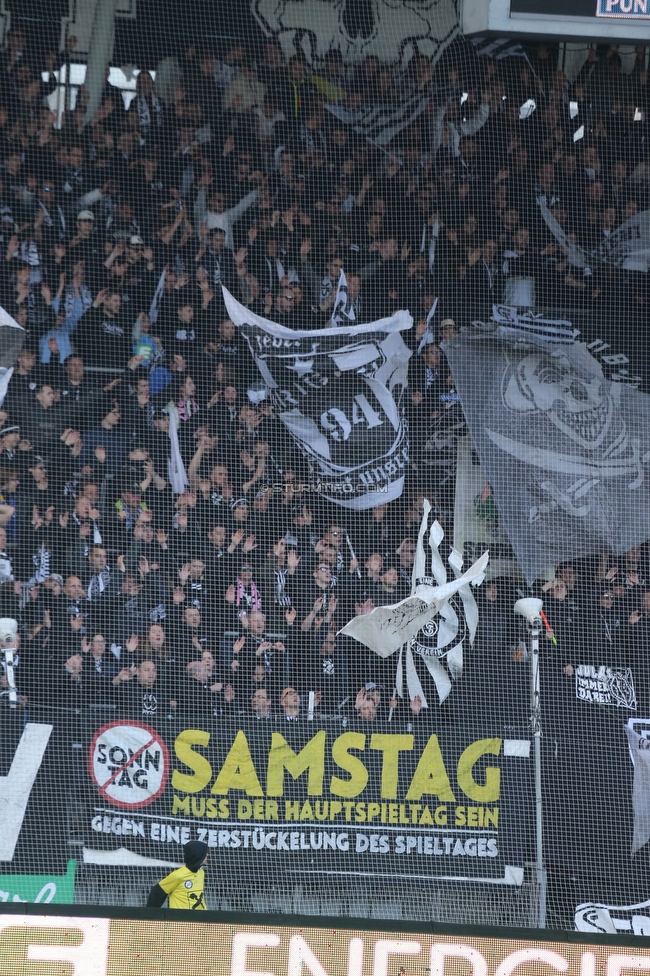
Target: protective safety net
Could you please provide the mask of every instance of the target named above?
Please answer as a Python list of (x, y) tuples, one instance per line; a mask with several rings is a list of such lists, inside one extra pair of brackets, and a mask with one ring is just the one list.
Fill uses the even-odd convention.
[(649, 933), (650, 690), (646, 655), (650, 636), (650, 407), (646, 332), (650, 254), (647, 49), (521, 44), (510, 39), (461, 37), (453, 3), (334, 2), (211, 4), (151, 4), (98, 4), (83, 44), (71, 22), (14, 19), (0, 57), (0, 353), (6, 391), (0, 414), (0, 900), (144, 906), (153, 887), (183, 865), (190, 841), (207, 845), (203, 908)]

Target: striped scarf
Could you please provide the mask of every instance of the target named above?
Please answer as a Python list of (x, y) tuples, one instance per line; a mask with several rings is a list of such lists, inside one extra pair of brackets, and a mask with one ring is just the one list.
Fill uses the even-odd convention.
[(244, 585), (238, 576), (236, 583), (236, 606), (239, 607), (241, 602), (245, 602), (252, 611), (259, 611), (262, 607), (261, 599), (258, 590), (254, 581), (251, 581), (250, 588), (250, 594), (248, 594)]

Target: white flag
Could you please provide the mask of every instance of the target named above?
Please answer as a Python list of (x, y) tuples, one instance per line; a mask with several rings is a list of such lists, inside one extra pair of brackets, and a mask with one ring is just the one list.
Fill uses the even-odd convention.
[[(439, 654), (421, 655), (437, 688), (441, 703), (451, 689), (450, 677), (457, 677), (462, 670), (462, 647), (453, 641), (458, 632), (458, 615), (448, 601), (457, 593), (461, 594), (471, 642), (476, 630), (478, 615), (469, 584), (478, 585), (483, 579), (489, 556), (485, 553), (463, 574), (448, 583), (445, 569), (437, 549), (445, 534), (437, 521), (432, 525), (429, 535), (432, 575), (427, 575), (424, 542), (430, 509), (429, 503), (425, 500), (414, 565), (411, 596), (393, 605), (375, 608), (368, 614), (356, 616), (340, 632), (351, 636), (383, 658), (388, 657), (404, 646), (407, 652), (399, 658), (396, 685), (401, 696), (401, 675), (405, 670), (410, 698), (418, 694), (427, 708), (427, 703), (415, 671), (412, 642), (437, 614), (441, 617), (437, 630), (437, 648)], [(463, 566), (460, 554), (453, 551), (449, 561), (456, 572)], [(441, 662), (447, 657), (447, 669)]]
[(337, 289), (333, 312), (331, 318), (331, 324), (336, 327), (345, 324), (351, 324), (355, 322), (355, 314), (354, 309), (349, 300), (347, 281), (343, 270), (341, 268)]
[(323, 329), (290, 328), (263, 318), (240, 304), (226, 289), (222, 290), (229, 317), (246, 341), (278, 418), (308, 462), (312, 489), (337, 505), (359, 511), (395, 500), (402, 493), (408, 460), (408, 433), (401, 405), (408, 385), (408, 364), (411, 354), (400, 333), (412, 328), (412, 316), (403, 310), (386, 319), (360, 325), (343, 321), (340, 326)]
[(149, 314), (149, 318), (152, 325), (156, 324), (158, 316), (159, 306), (164, 290), (164, 284), (167, 267), (166, 265), (161, 274), (153, 297), (150, 305)]

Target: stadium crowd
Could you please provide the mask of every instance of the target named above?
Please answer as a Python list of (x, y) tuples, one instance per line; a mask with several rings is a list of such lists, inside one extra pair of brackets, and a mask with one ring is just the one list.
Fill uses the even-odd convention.
[[(646, 314), (648, 275), (613, 263), (576, 268), (540, 214), (540, 196), (569, 240), (592, 253), (627, 219), (647, 208), (650, 183), (647, 149), (648, 81), (643, 49), (631, 74), (623, 75), (618, 50), (592, 51), (574, 83), (555, 69), (549, 48), (494, 61), (463, 41), (452, 44), (436, 64), (416, 54), (403, 72), (372, 57), (350, 66), (333, 50), (314, 68), (298, 54), (286, 62), (277, 43), (233, 44), (219, 52), (189, 43), (163, 86), (142, 70), (127, 111), (121, 92), (106, 82), (98, 112), (84, 127), (85, 89), (59, 129), (45, 100), (53, 89), (54, 58), (39, 59), (22, 30), (15, 29), (0, 59), (0, 304), (28, 333), (0, 412), (0, 614), (20, 621), (16, 681), (22, 704), (115, 705), (119, 714), (149, 722), (239, 714), (300, 720), (311, 705), (319, 713), (361, 720), (435, 721), (465, 697), (440, 709), (431, 684), (429, 706), (394, 699), (395, 659), (381, 660), (337, 632), (353, 616), (409, 595), (417, 533), (425, 497), (452, 539), (455, 444), (464, 427), (462, 408), (439, 342), (525, 285), (538, 306), (612, 308), (622, 301)], [(309, 472), (267, 397), (260, 397), (258, 368), (224, 308), (222, 285), (251, 310), (283, 325), (319, 329), (330, 322), (341, 268), (347, 279), (346, 307), (360, 323), (411, 310), (409, 388), (402, 405), (408, 418), (411, 462), (402, 499), (358, 514), (328, 505), (309, 489)], [(557, 672), (571, 675), (580, 641), (589, 640), (593, 661), (625, 665), (641, 652), (650, 629), (650, 569), (646, 548), (561, 566), (543, 586)], [(478, 591), (479, 633), (460, 680), (477, 702), (496, 686), (526, 708), (525, 648), (511, 608), (522, 581), (490, 578)], [(394, 109), (417, 92), (430, 97), (425, 109), (384, 147), (372, 143), (324, 106), (353, 111), (376, 103)], [(184, 490), (174, 492), (169, 481), (170, 419), (187, 478)]]

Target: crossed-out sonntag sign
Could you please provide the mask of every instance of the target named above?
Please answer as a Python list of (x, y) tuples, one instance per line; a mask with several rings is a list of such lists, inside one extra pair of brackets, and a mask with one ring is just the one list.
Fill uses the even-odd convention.
[(507, 976), (512, 973), (564, 972), (571, 976), (620, 976), (633, 972), (650, 971), (650, 948), (489, 937), (466, 937), (427, 933), (342, 930), (329, 927), (254, 925), (186, 921), (119, 919), (0, 914), (0, 976), (38, 976), (53, 973), (52, 962), (60, 963), (67, 976), (159, 976), (185, 976), (189, 972), (244, 976), (295, 976), (301, 972), (315, 976), (384, 976), (396, 973), (429, 973), (434, 976), (461, 972), (467, 976)]

